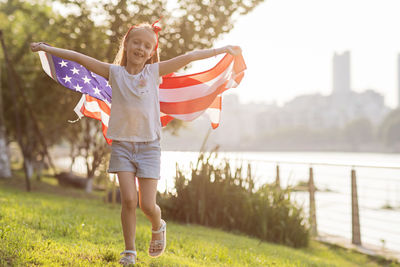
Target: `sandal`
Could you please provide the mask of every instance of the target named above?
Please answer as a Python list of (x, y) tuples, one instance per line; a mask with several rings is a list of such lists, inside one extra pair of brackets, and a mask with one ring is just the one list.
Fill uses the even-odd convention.
[(159, 229), (160, 230), (152, 230), (152, 233), (156, 234), (160, 233), (164, 233), (161, 235), (163, 236), (161, 240), (152, 240), (150, 243), (149, 252), (149, 256), (154, 257), (152, 258), (158, 257), (163, 253), (166, 247), (166, 223), (165, 221), (161, 219), (161, 225)]
[(122, 255), (126, 255), (120, 259), (119, 263), (124, 266), (134, 265), (136, 262), (137, 252), (132, 250), (126, 250), (119, 254)]

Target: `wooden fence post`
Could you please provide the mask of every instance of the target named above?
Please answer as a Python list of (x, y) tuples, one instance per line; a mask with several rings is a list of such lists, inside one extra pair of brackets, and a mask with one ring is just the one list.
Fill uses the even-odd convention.
[(312, 236), (316, 236), (318, 235), (317, 226), (316, 214), (315, 197), (315, 191), (316, 191), (314, 183), (313, 174), (313, 169), (311, 166), (309, 169), (309, 180), (308, 184), (309, 194), (309, 221), (311, 229), (311, 234)]
[(356, 245), (361, 245), (360, 223), (359, 214), (358, 197), (357, 193), (356, 172), (353, 168), (351, 171), (351, 192), (352, 212), (352, 243)]
[(276, 179), (275, 184), (276, 188), (280, 189), (280, 175), (279, 164), (277, 164), (276, 167)]

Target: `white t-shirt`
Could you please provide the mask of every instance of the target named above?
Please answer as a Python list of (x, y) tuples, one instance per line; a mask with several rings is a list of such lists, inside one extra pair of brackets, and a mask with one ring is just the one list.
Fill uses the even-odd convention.
[(109, 71), (109, 82), (112, 88), (112, 99), (111, 112), (107, 134), (107, 138), (120, 141), (143, 142), (151, 141), (160, 138), (161, 127), (160, 116), (159, 89), (160, 78), (159, 75), (159, 66), (156, 62), (155, 64), (147, 64), (140, 73), (133, 75), (127, 72), (124, 66), (116, 65), (111, 65)]

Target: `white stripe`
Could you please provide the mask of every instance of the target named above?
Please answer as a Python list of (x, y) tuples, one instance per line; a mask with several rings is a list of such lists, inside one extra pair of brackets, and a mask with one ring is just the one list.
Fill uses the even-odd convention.
[(80, 112), (82, 111), (80, 111), (86, 99), (85, 96), (85, 95), (84, 93), (76, 106), (75, 105), (74, 111), (78, 116), (80, 120), (84, 115)]
[(169, 116), (170, 116), (177, 119), (185, 121), (192, 121), (200, 116), (204, 113), (206, 113), (209, 117), (211, 122), (214, 123), (219, 123), (220, 119), (220, 109), (218, 108), (208, 108), (208, 109), (192, 113), (182, 114), (169, 114)]
[(43, 69), (46, 73), (46, 74), (52, 78), (53, 78), (51, 74), (51, 70), (48, 60), (46, 56), (46, 53), (42, 51), (38, 51), (41, 63)]
[(104, 125), (108, 127), (109, 119), (109, 115), (101, 109), (97, 102), (98, 101), (86, 101), (85, 99), (84, 105), (86, 110), (87, 110), (90, 112), (100, 112), (101, 114), (101, 120)]
[(239, 85), (238, 84), (234, 79), (235, 78), (233, 78), (229, 80), (226, 87), (227, 89), (231, 88), (235, 88)]
[(159, 94), (160, 102), (177, 102), (190, 100), (206, 96), (211, 94), (216, 91), (218, 87), (225, 83), (226, 81), (231, 79), (233, 70), (233, 66), (234, 62), (232, 62), (225, 71), (213, 79), (205, 83), (200, 84), (191, 86), (183, 87), (175, 89), (164, 89), (160, 88)]
[(170, 116), (174, 118), (179, 119), (185, 121), (191, 121), (202, 115), (205, 111), (206, 110), (202, 110), (197, 112), (184, 114), (167, 114)]
[(208, 108), (206, 111), (206, 113), (209, 117), (212, 123), (219, 123), (220, 121), (220, 116), (221, 110), (218, 108)]

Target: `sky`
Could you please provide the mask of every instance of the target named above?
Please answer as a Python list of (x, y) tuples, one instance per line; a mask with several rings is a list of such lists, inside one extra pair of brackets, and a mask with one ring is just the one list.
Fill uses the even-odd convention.
[[(277, 103), (281, 105), (299, 95), (317, 93), (328, 95), (332, 92), (332, 57), (335, 52), (341, 53), (347, 50), (351, 52), (351, 86), (354, 91), (361, 92), (368, 89), (372, 89), (382, 94), (385, 98), (385, 103), (392, 108), (398, 106), (397, 71), (397, 55), (400, 51), (400, 18), (399, 14), (400, 6), (400, 0), (268, 0), (258, 6), (250, 13), (238, 19), (233, 30), (229, 33), (223, 36), (215, 43), (215, 47), (223, 46), (229, 44), (241, 46), (248, 69), (240, 86), (230, 91), (239, 95), (239, 99), (244, 103), (255, 102)], [(202, 63), (194, 65), (193, 69), (197, 70), (196, 66), (202, 67)]]

